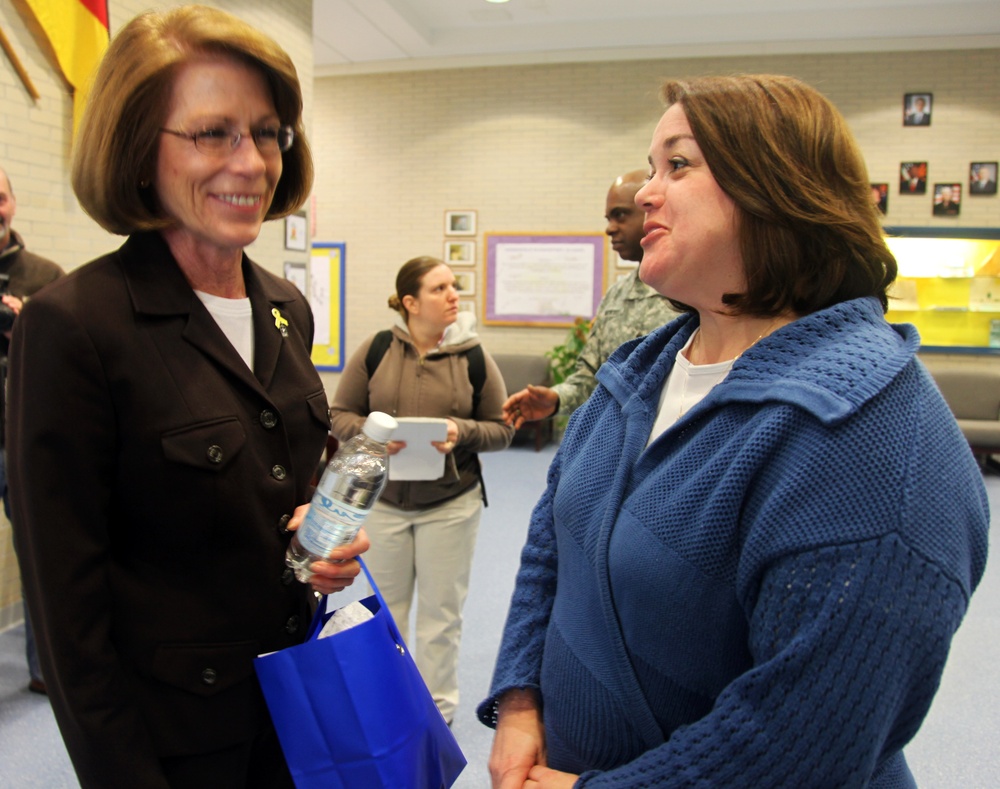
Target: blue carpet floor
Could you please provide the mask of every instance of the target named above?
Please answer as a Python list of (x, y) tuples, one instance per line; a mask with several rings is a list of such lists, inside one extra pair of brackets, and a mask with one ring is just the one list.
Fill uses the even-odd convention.
[[(474, 708), (486, 693), (530, 512), (544, 486), (545, 472), (556, 448), (552, 444), (537, 454), (529, 447), (516, 446), (507, 451), (482, 456), (490, 503), (481, 525), (465, 617), (460, 673), (461, 705), (452, 728), (470, 763), (456, 784), (457, 789), (480, 789), (490, 786), (486, 766), (493, 732), (476, 722)], [(1000, 670), (1000, 550), (995, 550), (967, 617), (956, 638), (940, 690), (924, 726), (905, 752), (921, 789), (983, 789), (1000, 786)], [(0, 787), (15, 789), (68, 789), (78, 787), (46, 698), (27, 692), (23, 626), (14, 627), (0, 634)], [(1000, 477), (986, 477), (992, 508), (1000, 507)]]

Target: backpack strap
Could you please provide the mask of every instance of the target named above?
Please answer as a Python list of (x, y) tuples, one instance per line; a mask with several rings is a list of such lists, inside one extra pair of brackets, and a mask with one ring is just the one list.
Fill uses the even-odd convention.
[(475, 345), (466, 352), (468, 363), (468, 376), (473, 389), (472, 404), (472, 413), (474, 419), (477, 415), (486, 378), (486, 370), (483, 350), (481, 345)]
[[(469, 379), (473, 389), (472, 404), (472, 416), (476, 418), (481, 400), (486, 378), (486, 369), (483, 349), (481, 345), (475, 345), (466, 352), (468, 363), (468, 371)], [(477, 475), (479, 479), (484, 507), (488, 506), (485, 482), (482, 472), (482, 466), (477, 453), (473, 455)]]
[[(468, 377), (473, 390), (472, 401), (472, 413), (474, 419), (477, 415), (486, 378), (486, 371), (484, 353), (481, 345), (476, 345), (465, 352), (468, 362)], [(365, 357), (365, 365), (369, 380), (380, 364), (391, 344), (393, 335), (391, 330), (383, 330), (376, 333)]]
[[(483, 347), (477, 344), (464, 353), (467, 358), (469, 380), (473, 390), (472, 401), (472, 418), (476, 418), (478, 413), (486, 378), (486, 368)], [(369, 380), (377, 369), (391, 344), (393, 336), (391, 330), (383, 330), (376, 333), (365, 357), (365, 365)], [(484, 506), (488, 506), (485, 484), (482, 473), (482, 469), (478, 454), (473, 453), (476, 468), (476, 472), (480, 482)]]
[(365, 364), (369, 381), (381, 362), (391, 344), (392, 338), (392, 330), (383, 330), (376, 333), (365, 357)]

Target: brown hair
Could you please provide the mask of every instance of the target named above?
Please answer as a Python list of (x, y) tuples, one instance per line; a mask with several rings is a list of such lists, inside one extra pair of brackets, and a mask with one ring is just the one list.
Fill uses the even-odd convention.
[(283, 171), (265, 219), (281, 218), (295, 211), (307, 198), (313, 182), (313, 164), (302, 122), (302, 93), (293, 62), (279, 44), (233, 15), (214, 8), (190, 5), (162, 12), (146, 12), (129, 21), (112, 40), (96, 75), (74, 148), (72, 167), (72, 186), (84, 210), (105, 229), (121, 235), (166, 227), (172, 221), (161, 212), (152, 190), (139, 186), (155, 173), (159, 134), (167, 109), (176, 70), (196, 56), (223, 55), (241, 59), (262, 72), (269, 86), (280, 122), (294, 127), (295, 137), (292, 147), (282, 154)]
[(396, 278), (396, 292), (388, 298), (388, 306), (399, 313), (406, 321), (408, 317), (408, 312), (403, 304), (403, 298), (407, 296), (418, 297), (424, 276), (431, 270), (439, 266), (448, 266), (444, 261), (430, 256), (419, 256), (408, 261), (400, 268)]
[(739, 313), (769, 316), (788, 310), (804, 315), (853, 298), (875, 295), (887, 309), (887, 289), (897, 274), (896, 261), (884, 242), (877, 209), (871, 200), (869, 179), (862, 154), (842, 115), (826, 97), (795, 78), (769, 75), (743, 75), (667, 81), (660, 92), (666, 105), (680, 104), (715, 180), (737, 205), (740, 244), (747, 284), (746, 293), (725, 294), (722, 301)]

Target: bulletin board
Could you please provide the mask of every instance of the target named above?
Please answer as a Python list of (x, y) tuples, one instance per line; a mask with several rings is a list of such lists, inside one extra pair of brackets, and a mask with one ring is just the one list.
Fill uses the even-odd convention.
[(602, 233), (553, 234), (508, 233), (504, 234), (485, 234), (485, 273), (484, 324), (556, 327), (571, 327), (577, 317), (591, 318), (595, 315), (604, 293), (606, 263), (606, 239)]
[(309, 266), (308, 300), (314, 315), (315, 328), (311, 358), (318, 371), (341, 372), (344, 366), (344, 304), (346, 261), (346, 242), (317, 242), (312, 245)]

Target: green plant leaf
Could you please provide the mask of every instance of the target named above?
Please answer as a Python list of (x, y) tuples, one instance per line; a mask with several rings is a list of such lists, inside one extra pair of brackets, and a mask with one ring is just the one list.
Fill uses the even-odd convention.
[(561, 383), (573, 373), (577, 359), (585, 344), (593, 324), (593, 320), (577, 317), (564, 342), (544, 353), (550, 360), (550, 366), (554, 383)]

